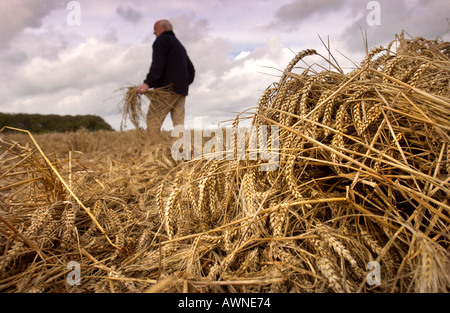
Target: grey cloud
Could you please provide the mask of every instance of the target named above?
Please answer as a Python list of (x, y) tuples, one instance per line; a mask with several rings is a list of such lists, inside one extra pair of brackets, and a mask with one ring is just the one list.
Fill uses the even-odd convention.
[[(319, 16), (321, 18), (328, 14), (342, 10), (346, 4), (351, 3), (349, 0), (335, 0), (331, 1), (327, 0), (293, 0), (290, 2), (280, 7), (275, 13), (273, 22), (268, 26), (271, 27), (293, 30), (297, 29), (301, 24), (306, 23), (310, 20)], [(315, 22), (317, 22), (316, 18)]]
[(207, 36), (209, 29), (209, 21), (203, 18), (197, 19), (195, 13), (190, 14), (184, 14), (179, 16), (173, 17), (169, 19), (173, 25), (174, 31), (178, 37), (183, 39), (183, 42), (187, 44), (195, 42)]
[(122, 18), (126, 21), (130, 22), (134, 24), (135, 24), (139, 23), (143, 16), (140, 12), (130, 7), (125, 8), (121, 6), (120, 6), (116, 9), (116, 13)]
[(395, 35), (400, 33), (404, 30), (412, 37), (422, 37), (431, 39), (445, 35), (449, 31), (450, 26), (447, 20), (450, 9), (450, 3), (445, 0), (420, 0), (413, 4), (411, 1), (401, 0), (392, 1), (388, 0), (379, 0), (380, 6), (380, 25), (368, 25), (367, 20), (368, 9), (360, 18), (356, 20), (353, 26), (347, 27), (342, 34), (342, 38), (346, 43), (349, 49), (360, 49), (362, 45), (361, 33), (359, 27), (367, 34), (367, 39), (369, 48), (386, 44), (394, 39)]
[(118, 33), (116, 29), (112, 28), (112, 29), (107, 30), (103, 36), (103, 38), (102, 39), (107, 42), (116, 43), (118, 42)]
[(347, 52), (364, 52), (364, 36), (367, 36), (368, 48), (386, 44), (394, 39), (395, 35), (404, 30), (414, 37), (421, 36), (427, 38), (434, 38), (445, 35), (450, 37), (450, 26), (448, 21), (450, 9), (450, 2), (446, 0), (377, 0), (380, 5), (381, 25), (369, 25), (367, 18), (372, 9), (367, 7), (369, 1), (343, 0), (293, 0), (283, 5), (274, 13), (273, 20), (267, 24), (266, 28), (291, 33), (306, 32), (329, 33), (339, 29), (339, 33), (334, 33), (335, 39), (344, 42)]
[(16, 35), (26, 28), (40, 28), (42, 25), (42, 21), (49, 13), (55, 9), (64, 7), (66, 3), (56, 0), (17, 0), (13, 1), (3, 1), (0, 7), (0, 21), (2, 21), (2, 27), (0, 27), (0, 41), (4, 43), (2, 46)]
[(7, 50), (0, 54), (0, 65), (6, 67), (13, 67), (21, 64), (27, 60), (27, 55), (25, 52), (21, 51), (13, 51)]
[(320, 14), (325, 14), (339, 9), (348, 0), (336, 0), (332, 1), (326, 0), (295, 0), (291, 2), (282, 6), (275, 14), (275, 16), (278, 20), (288, 22), (292, 21), (296, 21), (296, 22), (305, 20), (315, 15)]

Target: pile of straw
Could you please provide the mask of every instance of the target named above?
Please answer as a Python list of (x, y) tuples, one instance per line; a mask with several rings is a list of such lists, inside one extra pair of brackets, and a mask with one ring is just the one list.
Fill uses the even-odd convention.
[[(253, 125), (278, 125), (282, 130), (280, 136), (280, 166), (276, 171), (262, 172), (259, 161), (195, 161), (185, 165), (170, 190), (165, 197), (158, 198), (161, 219), (169, 238), (191, 238), (194, 224), (204, 232), (195, 237), (194, 244), (185, 252), (192, 256), (185, 269), (190, 275), (216, 281), (241, 278), (253, 279), (255, 291), (311, 291), (320, 290), (346, 292), (366, 290), (367, 264), (374, 259), (381, 264), (382, 285), (377, 289), (385, 291), (448, 291), (450, 280), (448, 244), (449, 236), (450, 104), (450, 43), (436, 40), (429, 41), (422, 38), (408, 40), (402, 35), (385, 48), (381, 47), (370, 51), (358, 69), (348, 74), (338, 71), (312, 72), (310, 67), (300, 74), (292, 73), (294, 66), (306, 56), (318, 54), (313, 50), (301, 51), (288, 66), (279, 83), (267, 89), (261, 97)], [(283, 282), (270, 283), (275, 276)], [(390, 49), (398, 44), (396, 53)]]
[(147, 90), (143, 96), (137, 90), (137, 86), (130, 86), (119, 89), (123, 92), (123, 97), (119, 105), (119, 109), (121, 110), (122, 118), (120, 129), (121, 130), (125, 129), (127, 120), (130, 120), (136, 129), (140, 129), (142, 122), (146, 122), (146, 113), (144, 108), (150, 104), (143, 101), (143, 97), (145, 96), (150, 103), (159, 97), (163, 97), (172, 91), (169, 87), (165, 87), (150, 89)]
[[(449, 240), (450, 208), (449, 204), (450, 134), (450, 43), (420, 38), (408, 39), (402, 34), (385, 48), (381, 47), (370, 50), (357, 69), (347, 75), (335, 64), (329, 64), (334, 70), (314, 71), (311, 66), (301, 73), (294, 73), (296, 63), (313, 55), (321, 57), (315, 50), (303, 50), (289, 64), (279, 82), (266, 89), (259, 101), (253, 125), (279, 125), (279, 167), (272, 171), (261, 171), (262, 160), (230, 160), (204, 159), (178, 163), (171, 160), (169, 147), (123, 160), (101, 161), (94, 172), (64, 168), (59, 160), (50, 160), (36, 148), (4, 140), (0, 142), (2, 149), (0, 179), (8, 183), (1, 189), (0, 224), (0, 291), (78, 292), (139, 292), (143, 291), (188, 292), (448, 292), (450, 288)], [(69, 271), (65, 266), (70, 260), (81, 264), (82, 285), (68, 285), (65, 279)], [(237, 117), (233, 127), (240, 126)], [(71, 177), (70, 185), (63, 177)]]

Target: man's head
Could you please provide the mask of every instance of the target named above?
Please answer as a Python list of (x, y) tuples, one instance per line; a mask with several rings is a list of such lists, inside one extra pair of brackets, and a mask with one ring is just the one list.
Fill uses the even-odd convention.
[(160, 20), (156, 22), (154, 26), (154, 33), (156, 37), (157, 37), (165, 31), (171, 31), (172, 29), (172, 24), (167, 20)]

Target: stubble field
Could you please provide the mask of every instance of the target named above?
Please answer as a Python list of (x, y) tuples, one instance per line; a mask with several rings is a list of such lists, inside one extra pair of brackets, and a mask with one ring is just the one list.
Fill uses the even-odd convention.
[[(0, 134), (0, 292), (190, 292), (197, 293), (262, 292), (448, 292), (450, 288), (449, 264), (450, 184), (450, 43), (407, 37), (401, 33), (389, 46), (373, 48), (353, 71), (345, 73), (327, 57), (328, 68), (308, 66), (299, 72), (297, 64), (319, 55), (315, 50), (303, 50), (288, 65), (279, 81), (268, 87), (259, 100), (252, 120), (254, 126), (278, 126), (279, 132), (277, 150), (271, 138), (267, 143), (269, 150), (278, 155), (278, 167), (263, 172), (264, 160), (250, 158), (251, 149), (247, 149), (245, 159), (208, 158), (175, 161), (171, 153), (172, 138), (166, 132), (164, 144), (149, 147), (144, 132), (89, 132), (82, 130), (75, 133), (34, 135), (17, 130)], [(240, 120), (238, 115), (231, 128), (237, 131)], [(233, 147), (238, 147), (236, 135)]]

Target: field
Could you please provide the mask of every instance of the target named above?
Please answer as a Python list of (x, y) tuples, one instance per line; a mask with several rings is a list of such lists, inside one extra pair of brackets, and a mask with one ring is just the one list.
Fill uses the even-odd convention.
[[(254, 126), (277, 126), (279, 137), (267, 140), (268, 150), (277, 154), (277, 166), (263, 170), (266, 160), (250, 158), (253, 151), (246, 145), (244, 159), (208, 158), (175, 161), (171, 153), (173, 139), (166, 132), (164, 142), (157, 146), (147, 146), (145, 131), (110, 132), (106, 131), (44, 134), (34, 135), (22, 130), (0, 132), (0, 292), (86, 293), (99, 292), (158, 292), (179, 293), (288, 292), (311, 293), (358, 292), (369, 293), (450, 292), (450, 205), (450, 42), (407, 37), (402, 33), (388, 46), (371, 49), (353, 72), (345, 73), (327, 58), (329, 68), (311, 66), (300, 72), (296, 65), (312, 56), (321, 56), (314, 50), (303, 50), (288, 65), (279, 81), (269, 86), (261, 96), (252, 120)], [(232, 123), (233, 143), (231, 153), (237, 155), (240, 115)], [(136, 103), (127, 103), (127, 117), (136, 113)], [(244, 142), (250, 143), (254, 134), (249, 133)]]

